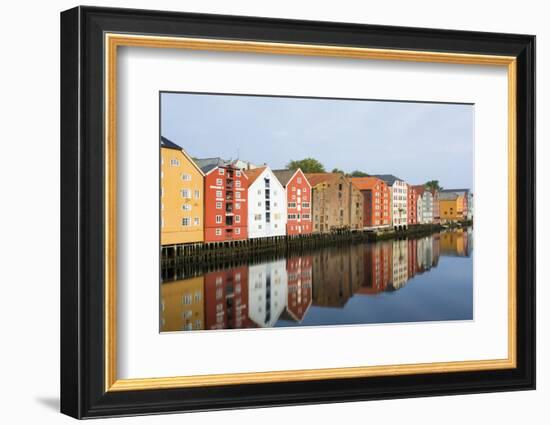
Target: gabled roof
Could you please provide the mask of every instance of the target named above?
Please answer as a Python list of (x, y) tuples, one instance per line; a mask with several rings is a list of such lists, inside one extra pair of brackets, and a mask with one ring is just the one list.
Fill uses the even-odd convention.
[(424, 185), (412, 185), (413, 189), (420, 195), (424, 195), (422, 194), (427, 190)]
[(354, 185), (356, 187), (360, 190), (369, 190), (373, 189), (376, 185), (381, 183), (385, 185), (385, 181), (376, 177), (355, 177), (350, 179), (351, 181)]
[(389, 174), (376, 174), (372, 176), (375, 177), (376, 177), (384, 181), (390, 186), (392, 186), (393, 185), (395, 181), (405, 181), (393, 175)]
[(248, 177), (249, 185), (250, 185), (268, 168), (264, 166), (265, 167), (261, 167), (248, 170), (243, 170), (244, 174)]
[(225, 167), (230, 165), (230, 162), (218, 157), (213, 158), (206, 158), (196, 159), (195, 161), (205, 174), (218, 167)]
[(200, 174), (204, 176), (205, 174), (204, 172), (199, 166), (196, 162), (183, 148), (166, 138), (162, 136), (161, 137), (161, 147), (177, 150), (181, 152), (182, 154)]
[(299, 170), (282, 169), (278, 169), (280, 170), (272, 170), (272, 171), (282, 185), (285, 187), (292, 178), (296, 172)]
[(312, 187), (324, 182), (334, 181), (341, 178), (344, 175), (340, 173), (306, 173), (305, 175), (309, 182)]
[(161, 147), (173, 149), (182, 150), (182, 147), (181, 147), (163, 136), (161, 136), (160, 139), (160, 143)]
[(457, 193), (451, 192), (440, 192), (439, 195), (439, 200), (456, 200), (459, 196)]
[(469, 193), (470, 191), (470, 189), (443, 189), (439, 191), (443, 193)]

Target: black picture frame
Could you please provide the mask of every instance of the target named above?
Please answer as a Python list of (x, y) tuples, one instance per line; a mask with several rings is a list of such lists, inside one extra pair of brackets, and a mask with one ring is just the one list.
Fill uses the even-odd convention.
[[(61, 386), (61, 412), (76, 418), (81, 418), (305, 404), (535, 389), (535, 37), (531, 35), (474, 32), (246, 17), (90, 7), (77, 7), (61, 13)], [(104, 186), (105, 170), (103, 138), (104, 134), (104, 32), (130, 33), (305, 44), (513, 56), (517, 59), (517, 367), (513, 369), (287, 382), (114, 392), (105, 392), (104, 291), (105, 251)]]

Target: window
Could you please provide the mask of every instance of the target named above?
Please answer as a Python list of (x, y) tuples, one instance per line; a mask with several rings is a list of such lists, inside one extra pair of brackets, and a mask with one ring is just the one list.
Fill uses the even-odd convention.
[(178, 159), (171, 159), (170, 161), (170, 165), (173, 166), (179, 166), (180, 164)]
[(259, 195), (263, 194), (262, 193), (261, 189), (258, 189), (257, 194)]
[(241, 197), (241, 192), (236, 192), (235, 197), (236, 199), (240, 199)]
[(195, 190), (194, 193), (195, 199), (199, 199), (200, 197), (200, 190)]
[(190, 181), (191, 179), (191, 175), (189, 174), (184, 173), (181, 175), (182, 179), (182, 180), (186, 181)]
[(337, 190), (341, 191), (342, 189), (342, 184), (341, 183), (338, 185), (339, 189)]
[(216, 222), (217, 224), (221, 224), (222, 222), (222, 216), (220, 215), (216, 215)]
[(236, 177), (241, 177), (241, 171), (237, 170), (236, 173)]
[(300, 177), (297, 178), (297, 183), (300, 184), (302, 183), (302, 178)]
[(310, 218), (310, 214), (302, 214), (302, 218), (305, 219), (309, 220)]
[(191, 191), (188, 189), (182, 189), (181, 192), (183, 198), (190, 199), (191, 197)]
[(222, 195), (222, 191), (220, 190), (216, 190), (215, 195), (216, 198), (220, 198), (224, 195)]
[(182, 207), (183, 210), (186, 211), (191, 211), (192, 207), (191, 204), (183, 204)]
[(261, 207), (262, 206), (262, 202), (260, 200), (258, 203), (258, 207)]
[(222, 209), (222, 202), (218, 201), (217, 203), (216, 201), (216, 209)]
[(187, 217), (184, 217), (182, 220), (182, 225), (185, 226), (190, 226), (191, 224), (191, 218)]
[(194, 225), (196, 226), (200, 225), (200, 219), (199, 217), (195, 217), (194, 220)]
[(302, 205), (303, 208), (309, 208), (310, 206), (309, 202), (303, 202)]
[(292, 189), (293, 193), (294, 192), (296, 191), (296, 187), (293, 186)]
[(216, 236), (221, 236), (221, 229), (216, 229), (215, 232)]
[(225, 171), (223, 168), (219, 168), (218, 171), (219, 175), (224, 175)]
[(240, 223), (240, 215), (236, 215), (235, 217), (235, 221), (236, 223)]
[(241, 181), (239, 180), (238, 179), (235, 183), (236, 187), (239, 188), (241, 187)]
[(192, 295), (190, 294), (186, 294), (182, 296), (182, 304), (187, 305), (192, 303)]
[(296, 208), (296, 204), (295, 202), (292, 202), (288, 203), (288, 208)]
[(235, 206), (236, 209), (240, 209), (240, 205), (241, 207), (240, 203), (237, 203)]
[(260, 214), (255, 214), (254, 217), (255, 221), (258, 221), (262, 219), (262, 215)]
[(217, 186), (221, 186), (223, 184), (223, 180), (221, 178), (217, 178), (216, 180), (216, 184)]
[(240, 228), (236, 228), (235, 230), (235, 234), (239, 235), (240, 233), (241, 228), (240, 230)]

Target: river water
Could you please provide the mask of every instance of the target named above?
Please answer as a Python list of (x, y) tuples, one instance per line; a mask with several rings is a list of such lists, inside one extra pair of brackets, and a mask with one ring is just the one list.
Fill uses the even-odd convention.
[(160, 330), (164, 332), (228, 329), (412, 322), (458, 320), (471, 320), (473, 316), (473, 234), (470, 228), (443, 232), (417, 239), (408, 239), (333, 246), (286, 258), (267, 259), (201, 273), (182, 279), (177, 272), (164, 271), (160, 291)]

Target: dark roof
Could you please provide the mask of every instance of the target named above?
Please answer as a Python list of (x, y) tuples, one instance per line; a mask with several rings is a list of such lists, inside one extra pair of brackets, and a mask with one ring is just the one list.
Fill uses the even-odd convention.
[(196, 164), (197, 164), (205, 174), (212, 170), (212, 169), (216, 168), (220, 166), (226, 166), (230, 165), (230, 163), (222, 158), (217, 157), (215, 158), (208, 158), (194, 159)]
[(285, 187), (288, 183), (289, 181), (296, 172), (298, 170), (281, 169), (279, 170), (272, 170), (272, 171), (275, 175), (281, 184), (281, 185)]
[(161, 136), (160, 139), (160, 143), (161, 147), (173, 149), (182, 150), (182, 147), (176, 144), (163, 136)]
[(392, 186), (396, 180), (403, 181), (405, 181), (393, 175), (389, 174), (376, 174), (372, 176), (375, 177), (376, 177), (384, 181), (390, 186)]
[(470, 189), (443, 189), (439, 191), (445, 193), (469, 193), (470, 191)]

